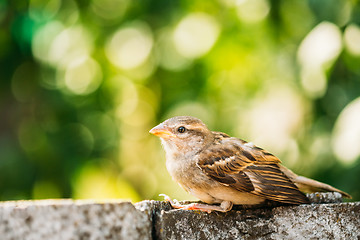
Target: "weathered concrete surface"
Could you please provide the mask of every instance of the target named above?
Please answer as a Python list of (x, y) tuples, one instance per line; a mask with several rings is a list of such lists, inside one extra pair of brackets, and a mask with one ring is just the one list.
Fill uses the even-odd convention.
[(0, 240), (42, 240), (93, 239), (151, 239), (151, 220), (147, 214), (138, 210), (130, 202), (119, 202), (97, 203), (89, 201), (55, 200), (41, 200), (37, 201), (22, 201), (6, 202), (0, 203)]
[(197, 211), (173, 210), (168, 202), (156, 201), (144, 201), (133, 205), (128, 202), (115, 201), (103, 203), (91, 201), (56, 200), (26, 201), (4, 202), (0, 203), (0, 240), (9, 240), (16, 239), (27, 240), (70, 239), (169, 239), (360, 239), (360, 202), (341, 203), (341, 195), (334, 193), (316, 193), (308, 196), (313, 204), (294, 206), (279, 206), (268, 204), (261, 207), (253, 208), (237, 206), (231, 211), (227, 213), (214, 213), (209, 214)]
[(271, 208), (234, 210), (227, 213), (207, 213), (176, 210), (166, 211), (162, 210), (157, 216), (155, 228), (157, 239), (360, 239), (360, 202), (355, 203), (321, 204), (315, 204), (295, 206), (283, 206)]

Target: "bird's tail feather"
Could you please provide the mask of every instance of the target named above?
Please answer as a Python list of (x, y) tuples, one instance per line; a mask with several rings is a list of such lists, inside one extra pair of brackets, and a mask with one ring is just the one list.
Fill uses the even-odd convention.
[(343, 197), (348, 198), (352, 198), (351, 195), (327, 184), (311, 179), (307, 178), (303, 176), (297, 176), (294, 180), (295, 185), (299, 188), (300, 191), (305, 192), (331, 192), (339, 192)]
[(292, 180), (299, 189), (300, 191), (308, 193), (315, 192), (336, 192), (341, 193), (343, 197), (351, 199), (352, 198), (349, 194), (329, 185), (309, 178), (303, 176), (299, 176), (283, 166), (281, 166), (281, 170)]

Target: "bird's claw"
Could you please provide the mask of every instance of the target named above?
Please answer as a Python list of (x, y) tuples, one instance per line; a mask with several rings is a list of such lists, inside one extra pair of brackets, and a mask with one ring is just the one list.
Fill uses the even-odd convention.
[(159, 194), (159, 196), (164, 197), (164, 200), (170, 202), (172, 202), (172, 200), (168, 195), (164, 194)]
[(160, 194), (158, 195), (164, 197), (164, 200), (169, 202), (172, 206), (177, 205), (180, 203), (175, 199), (171, 199), (168, 195), (164, 194)]
[(213, 212), (212, 211), (212, 209), (208, 209), (203, 207), (198, 207), (202, 204), (194, 203), (186, 205), (183, 205), (179, 203), (176, 199), (172, 199), (168, 196), (165, 194), (160, 194), (158, 195), (164, 197), (164, 200), (169, 202), (172, 207), (176, 209), (191, 210), (198, 210), (203, 211), (209, 213)]

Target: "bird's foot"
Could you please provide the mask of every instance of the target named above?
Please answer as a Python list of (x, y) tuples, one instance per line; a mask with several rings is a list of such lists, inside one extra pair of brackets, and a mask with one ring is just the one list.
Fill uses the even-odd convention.
[(230, 211), (233, 205), (232, 202), (227, 201), (223, 201), (220, 205), (221, 206), (216, 205), (212, 205), (199, 203), (183, 204), (181, 204), (175, 199), (173, 200), (168, 196), (164, 194), (160, 194), (159, 196), (163, 196), (165, 200), (169, 202), (173, 208), (177, 209), (190, 210), (199, 210), (204, 212), (211, 213), (212, 211), (216, 211), (225, 212)]

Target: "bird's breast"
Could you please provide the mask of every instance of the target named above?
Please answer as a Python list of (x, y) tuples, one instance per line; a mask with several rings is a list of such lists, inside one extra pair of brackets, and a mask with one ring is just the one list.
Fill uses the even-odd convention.
[(172, 157), (168, 156), (166, 162), (166, 166), (168, 171), (174, 180), (186, 189), (187, 188), (192, 188), (203, 185), (209, 182), (209, 177), (204, 174), (200, 168), (196, 165), (196, 161), (194, 158), (182, 157)]

